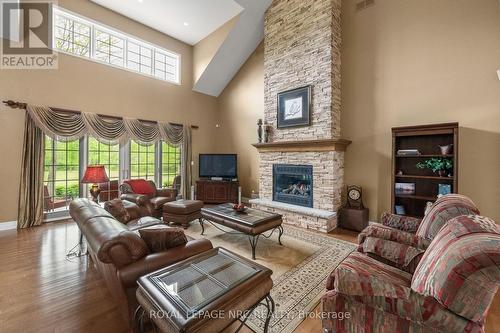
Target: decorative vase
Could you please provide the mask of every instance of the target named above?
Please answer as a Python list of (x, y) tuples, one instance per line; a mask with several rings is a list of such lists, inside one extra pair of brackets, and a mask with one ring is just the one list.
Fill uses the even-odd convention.
[(258, 143), (262, 143), (263, 141), (263, 130), (262, 126), (263, 124), (262, 119), (258, 119), (257, 126), (258, 124), (257, 134), (258, 132)]
[(264, 121), (264, 142), (267, 143), (269, 142), (270, 132), (271, 128), (266, 121), (265, 123)]
[(438, 170), (437, 172), (440, 177), (446, 177), (446, 170)]
[(446, 155), (450, 154), (452, 150), (453, 144), (448, 144), (450, 145), (443, 145), (445, 146), (438, 145), (438, 146), (440, 149), (442, 155)]

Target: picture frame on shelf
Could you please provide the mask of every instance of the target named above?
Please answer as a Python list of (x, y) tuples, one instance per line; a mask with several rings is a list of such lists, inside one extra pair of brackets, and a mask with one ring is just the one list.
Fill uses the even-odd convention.
[(309, 126), (311, 121), (311, 101), (312, 85), (302, 87), (278, 93), (277, 100), (277, 129), (284, 128), (305, 126)]
[(451, 184), (438, 184), (438, 194), (439, 196), (446, 195), (452, 193), (452, 191)]
[(406, 213), (405, 207), (402, 205), (395, 205), (395, 213), (398, 215), (405, 215)]
[(414, 183), (395, 183), (395, 189), (394, 189), (396, 194), (410, 195), (414, 195), (416, 191), (416, 184)]

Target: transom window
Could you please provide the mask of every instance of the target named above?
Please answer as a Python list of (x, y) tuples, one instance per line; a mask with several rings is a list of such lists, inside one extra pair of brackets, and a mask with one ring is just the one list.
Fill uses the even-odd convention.
[(152, 50), (145, 46), (131, 42), (129, 42), (128, 47), (128, 67), (132, 69), (140, 72), (146, 74), (151, 74), (152, 64)]
[(78, 55), (84, 57), (90, 57), (91, 27), (86, 24), (74, 21), (62, 15), (56, 15), (54, 22), (54, 38), (55, 48), (61, 51)]
[(180, 175), (181, 165), (181, 152), (180, 148), (171, 146), (165, 142), (161, 142), (161, 184), (165, 187), (172, 187), (174, 179), (177, 175)]
[(130, 174), (131, 178), (138, 178), (150, 180), (155, 181), (155, 144), (147, 145), (143, 145), (136, 142), (132, 140), (130, 143)]
[(102, 24), (80, 16), (58, 7), (54, 9), (54, 48), (59, 51), (93, 60), (169, 82), (180, 84), (180, 55), (131, 36)]
[(112, 64), (118, 66), (124, 66), (124, 57), (125, 41), (121, 38), (113, 35), (113, 34), (96, 29), (95, 32), (95, 58), (101, 61)]

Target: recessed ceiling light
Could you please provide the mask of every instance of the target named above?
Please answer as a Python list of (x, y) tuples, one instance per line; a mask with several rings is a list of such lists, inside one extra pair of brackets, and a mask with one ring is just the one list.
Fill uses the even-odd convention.
[(138, 0), (139, 3), (143, 3), (143, 0)]
[(188, 22), (184, 22), (183, 25), (185, 26), (189, 26), (189, 23)]

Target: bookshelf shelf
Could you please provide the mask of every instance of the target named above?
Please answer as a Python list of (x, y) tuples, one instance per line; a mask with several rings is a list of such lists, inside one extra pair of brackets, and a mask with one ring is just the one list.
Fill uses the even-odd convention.
[(397, 175), (394, 177), (398, 178), (417, 179), (423, 179), (436, 180), (451, 181), (455, 178), (451, 177), (447, 177), (433, 176), (409, 175)]
[[(447, 123), (445, 124), (438, 124), (418, 126), (398, 127), (392, 129), (392, 146), (393, 150), (392, 155), (392, 173), (393, 171), (391, 195), (392, 211), (396, 212), (395, 206), (400, 206), (404, 207), (404, 215), (409, 216), (423, 217), (427, 202), (435, 202), (439, 193), (439, 186), (443, 187), (451, 186), (451, 193), (457, 193), (458, 177), (458, 134), (459, 128), (458, 123)], [(452, 160), (453, 164), (452, 177), (442, 177), (435, 175), (424, 175), (431, 172), (416, 168), (416, 164), (427, 158), (446, 158)], [(414, 193), (408, 194), (395, 193), (396, 183), (410, 183), (415, 184), (415, 189)], [(422, 154), (418, 155), (398, 155), (397, 150), (410, 150), (416, 149)], [(442, 155), (439, 146), (449, 145), (452, 144), (452, 151), (446, 155)], [(399, 170), (402, 174), (398, 175)]]
[(451, 154), (444, 155), (440, 154), (421, 154), (419, 155), (397, 155), (394, 157), (399, 158), (424, 158), (439, 157), (448, 158), (452, 158), (455, 156)]

